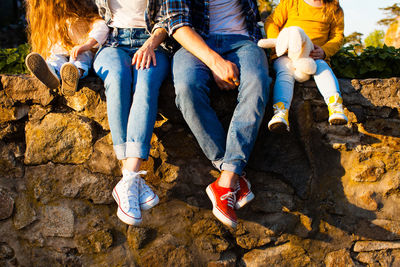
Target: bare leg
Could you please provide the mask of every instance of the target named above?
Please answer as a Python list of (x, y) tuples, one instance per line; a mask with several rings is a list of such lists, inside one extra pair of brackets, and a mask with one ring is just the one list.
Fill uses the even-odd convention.
[(238, 181), (239, 177), (236, 173), (229, 171), (222, 171), (220, 178), (218, 180), (218, 185), (222, 187), (229, 188), (235, 188), (235, 186)]
[(143, 160), (144, 159), (138, 158), (128, 158), (124, 160), (122, 160), (123, 168), (124, 169), (125, 169), (132, 172), (138, 172), (140, 168), (141, 164)]

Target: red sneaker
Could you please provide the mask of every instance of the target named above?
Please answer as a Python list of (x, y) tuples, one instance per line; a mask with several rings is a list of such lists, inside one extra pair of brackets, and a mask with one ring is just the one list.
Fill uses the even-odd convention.
[(236, 209), (239, 209), (254, 199), (255, 196), (251, 190), (251, 186), (249, 181), (245, 178), (245, 175), (239, 176), (239, 180), (235, 188), (237, 199), (235, 206)]
[(237, 217), (234, 209), (236, 201), (236, 192), (231, 188), (220, 187), (217, 183), (218, 179), (216, 181), (209, 185), (206, 190), (208, 196), (212, 202), (213, 206), (213, 214), (223, 223), (231, 227), (236, 228), (237, 224)]

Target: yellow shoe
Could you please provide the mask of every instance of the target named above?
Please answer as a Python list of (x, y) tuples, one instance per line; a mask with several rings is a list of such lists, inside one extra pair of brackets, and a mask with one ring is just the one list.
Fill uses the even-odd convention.
[(329, 118), (328, 120), (331, 125), (340, 125), (347, 124), (348, 120), (347, 116), (344, 114), (343, 105), (342, 106), (343, 101), (339, 94), (336, 94), (330, 97), (329, 96), (328, 102)]
[(273, 105), (274, 113), (274, 115), (268, 124), (268, 128), (271, 132), (280, 133), (288, 132), (289, 130), (288, 111), (282, 102), (278, 102)]

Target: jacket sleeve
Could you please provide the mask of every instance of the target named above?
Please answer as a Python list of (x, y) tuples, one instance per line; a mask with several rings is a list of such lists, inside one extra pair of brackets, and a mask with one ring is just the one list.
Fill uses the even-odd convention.
[(102, 19), (100, 19), (93, 22), (92, 29), (89, 33), (89, 37), (95, 39), (99, 45), (103, 45), (107, 39), (109, 32), (110, 29), (109, 28), (106, 24), (106, 22)]
[(277, 38), (277, 37), (284, 26), (288, 18), (288, 9), (289, 1), (287, 0), (282, 0), (275, 8), (273, 12), (269, 15), (265, 22), (265, 32), (267, 36), (267, 38)]
[(343, 44), (344, 36), (344, 16), (342, 10), (338, 12), (337, 13), (337, 19), (332, 19), (328, 41), (321, 47), (324, 51), (327, 59), (331, 57), (337, 52), (339, 51)]

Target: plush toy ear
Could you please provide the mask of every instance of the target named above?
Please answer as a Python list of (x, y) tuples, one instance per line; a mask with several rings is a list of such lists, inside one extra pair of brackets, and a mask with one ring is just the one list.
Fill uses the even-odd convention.
[(314, 50), (314, 45), (311, 40), (308, 36), (306, 36), (306, 40), (305, 45), (303, 49), (303, 52), (304, 56), (308, 57), (309, 56), (311, 51)]
[(276, 39), (263, 39), (259, 40), (257, 44), (259, 47), (266, 48), (274, 48), (276, 45)]
[(296, 59), (299, 58), (302, 52), (302, 48), (304, 40), (305, 33), (304, 32), (301, 28), (294, 26), (288, 28), (290, 32), (289, 31), (289, 35), (290, 41), (289, 39), (288, 53), (288, 57), (292, 59)]
[(289, 37), (290, 39), (289, 29), (287, 28), (285, 28), (281, 30), (278, 36), (276, 43), (276, 53), (278, 57), (283, 55), (284, 54), (285, 54), (289, 47)]

